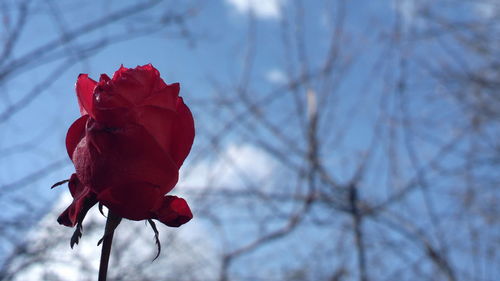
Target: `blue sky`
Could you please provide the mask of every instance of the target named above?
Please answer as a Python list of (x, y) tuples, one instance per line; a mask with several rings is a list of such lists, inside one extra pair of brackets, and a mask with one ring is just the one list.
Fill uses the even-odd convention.
[[(101, 73), (112, 74), (122, 64), (127, 67), (151, 63), (158, 69), (167, 83), (181, 82), (181, 94), (192, 108), (201, 137), (219, 130), (222, 124), (210, 115), (216, 110), (205, 101), (214, 97), (214, 81), (222, 85), (225, 91), (231, 92), (240, 81), (248, 48), (248, 33), (251, 13), (255, 18), (255, 62), (250, 77), (249, 93), (257, 99), (287, 83), (286, 66), (297, 62), (288, 61), (281, 40), (278, 36), (282, 20), (295, 13), (290, 0), (256, 0), (252, 3), (241, 0), (209, 0), (198, 7), (186, 2), (173, 9), (178, 12), (187, 7), (199, 8), (197, 15), (185, 22), (194, 39), (179, 38), (176, 28), (169, 28), (147, 35), (110, 45), (53, 77), (56, 81), (45, 89), (39, 97), (1, 126), (0, 151), (28, 142), (30, 146), (0, 158), (0, 185), (10, 185), (26, 174), (59, 159), (66, 159), (62, 166), (39, 180), (19, 188), (18, 192), (27, 194), (40, 203), (36, 211), (42, 216), (65, 188), (53, 192), (48, 189), (52, 183), (69, 177), (74, 170), (65, 152), (64, 141), (66, 130), (79, 115), (74, 84), (79, 73), (87, 73), (96, 80)], [(417, 1), (347, 1), (346, 28), (341, 55), (346, 60), (350, 55), (357, 60), (346, 73), (346, 78), (331, 87), (338, 87), (333, 105), (339, 107), (331, 119), (324, 119), (320, 125), (322, 132), (336, 131), (344, 125), (348, 127), (346, 138), (341, 145), (321, 152), (325, 162), (331, 167), (340, 182), (348, 180), (370, 141), (374, 121), (381, 108), (373, 106), (386, 93), (394, 90), (394, 83), (400, 73), (392, 70), (399, 66), (400, 49), (386, 40), (393, 31), (393, 24), (399, 15), (406, 34), (416, 34), (427, 26), (416, 17)], [(76, 2), (61, 3), (62, 26), (55, 23), (44, 1), (33, 3), (37, 12), (29, 22), (15, 50), (14, 59), (59, 36), (61, 30), (72, 30), (92, 20), (121, 8), (117, 1), (95, 2), (81, 6)], [(452, 100), (431, 100), (441, 85), (428, 78), (430, 74), (410, 64), (407, 84), (416, 91), (408, 93), (412, 96), (411, 114), (435, 123), (423, 125), (417, 131), (434, 133), (440, 129), (436, 142), (441, 143), (451, 138), (456, 133), (454, 125), (463, 121)], [(331, 35), (329, 24), (335, 17), (335, 7), (322, 1), (302, 1), (305, 8), (304, 38), (310, 70), (318, 69), (323, 63)], [(31, 88), (33, 81), (41, 81), (60, 64), (59, 60), (23, 72), (0, 85), (1, 95), (0, 110), (17, 101)], [(163, 10), (154, 8), (148, 12), (91, 33), (73, 42), (69, 47), (77, 49), (96, 39), (103, 38), (110, 34), (131, 32), (138, 27), (137, 23), (146, 24), (149, 17), (160, 14)], [(429, 63), (447, 62), (447, 53), (432, 42), (416, 46), (401, 44), (412, 55), (429, 59)], [(373, 165), (380, 167), (369, 174), (368, 180), (386, 187), (389, 180), (379, 175), (390, 170), (384, 149), (377, 150)], [(234, 144), (252, 142), (252, 138), (237, 130), (223, 138), (231, 156), (231, 149), (246, 156), (256, 153), (253, 146), (245, 146), (239, 151)], [(470, 4), (470, 9), (449, 9), (452, 15), (462, 14), (489, 18), (492, 12), (483, 5)], [(423, 162), (435, 155), (437, 145), (419, 141), (419, 155)], [(281, 108), (281, 103), (274, 103), (263, 109), (274, 113), (276, 120), (286, 119), (290, 111)], [(401, 181), (413, 174), (407, 156), (400, 161)], [(292, 121), (280, 129), (300, 140), (300, 133)], [(203, 139), (196, 139), (191, 158), (210, 145)], [(387, 101), (386, 110), (394, 113), (399, 105), (395, 97)], [(388, 190), (367, 188), (366, 194), (383, 197)], [(11, 204), (3, 215), (12, 215), (24, 208)], [(317, 236), (342, 235), (336, 230), (318, 231)], [(417, 196), (410, 201), (415, 209), (423, 206), (422, 200)], [(438, 184), (445, 186), (459, 181), (458, 176)], [(293, 234), (296, 240), (308, 233), (307, 229)], [(447, 201), (437, 209), (447, 209), (453, 202)], [(322, 81), (315, 81), (313, 89), (320, 90)], [(277, 250), (271, 247), (263, 251), (263, 255)], [(263, 130), (254, 132), (265, 136), (270, 133)], [(335, 138), (331, 135), (325, 139), (334, 144)], [(207, 168), (203, 166), (192, 169), (205, 172)], [(384, 61), (379, 68), (372, 67), (380, 60)], [(449, 156), (448, 164), (459, 161)], [(430, 1), (418, 1), (423, 8)], [(428, 223), (424, 219), (419, 226), (426, 227)], [(283, 179), (288, 175), (285, 171), (279, 173)], [(353, 108), (362, 113), (352, 115)], [(223, 110), (220, 115), (232, 116)], [(399, 150), (403, 153), (403, 139)], [(286, 8), (280, 11), (279, 4)], [(286, 243), (277, 247), (288, 247)], [(429, 53), (435, 57), (425, 57)], [(302, 255), (307, 256), (307, 248)], [(266, 162), (265, 157), (258, 161)]]
[[(211, 86), (208, 78), (225, 79), (224, 83), (236, 78), (244, 55), (248, 9), (242, 8), (233, 3), (221, 1), (212, 1), (201, 7), (202, 12), (188, 23), (189, 29), (193, 31), (194, 41), (181, 39), (172, 32), (163, 30), (149, 35), (111, 45), (60, 73), (55, 73), (52, 78), (55, 82), (45, 88), (40, 97), (31, 101), (29, 105), (12, 117), (3, 127), (0, 143), (1, 151), (11, 151), (2, 156), (0, 175), (0, 182), (12, 189), (18, 189), (15, 183), (27, 173), (37, 170), (54, 161), (67, 159), (59, 167), (40, 179), (20, 188), (12, 197), (27, 193), (37, 204), (40, 216), (51, 207), (51, 203), (65, 188), (51, 191), (47, 189), (55, 182), (68, 177), (74, 171), (65, 151), (64, 140), (67, 129), (79, 114), (74, 88), (74, 84), (79, 73), (88, 73), (90, 77), (97, 79), (101, 73), (112, 74), (122, 64), (129, 67), (151, 63), (161, 71), (163, 79), (168, 83), (181, 82), (181, 94), (189, 104), (190, 100), (202, 100), (210, 97)], [(62, 16), (62, 27), (55, 23), (46, 3), (40, 2), (32, 4), (33, 10), (38, 10), (29, 21), (14, 52), (14, 60), (59, 36), (61, 28), (67, 31), (78, 28), (94, 18), (108, 14), (119, 8), (111, 4), (91, 4), (82, 6), (70, 2), (61, 4)], [(57, 61), (41, 65), (11, 77), (8, 82), (1, 85), (4, 108), (21, 99), (23, 93), (30, 91), (34, 83), (46, 79), (46, 74), (54, 71), (62, 61)], [(70, 48), (76, 48), (98, 38), (105, 38), (107, 34), (126, 31), (135, 19), (131, 18), (124, 22), (101, 29), (71, 43)], [(256, 9), (257, 20), (263, 29), (275, 28), (280, 15)], [(270, 59), (259, 70), (259, 79), (265, 82), (267, 73), (274, 70), (280, 74), (278, 63)], [(11, 204), (4, 216), (14, 215), (24, 210)], [(202, 113), (193, 109), (198, 122), (203, 122)], [(20, 150), (14, 148), (26, 144), (30, 144)]]

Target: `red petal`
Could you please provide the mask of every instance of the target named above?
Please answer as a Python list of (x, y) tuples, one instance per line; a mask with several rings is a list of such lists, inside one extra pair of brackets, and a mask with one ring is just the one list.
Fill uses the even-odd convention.
[(83, 192), (84, 186), (78, 178), (76, 173), (73, 173), (70, 178), (68, 185), (70, 192), (73, 198), (77, 197), (79, 194)]
[[(167, 153), (161, 148), (153, 137), (141, 126), (131, 124), (122, 128), (101, 128), (92, 126), (87, 132), (86, 138), (90, 154), (90, 158), (86, 165), (91, 165), (90, 170), (93, 174), (89, 177), (92, 182), (91, 187), (96, 193), (110, 187), (117, 187), (132, 182), (145, 182), (159, 187), (164, 195), (173, 188), (177, 182), (178, 178), (178, 168)], [(84, 161), (87, 161), (82, 151), (82, 165), (85, 165)], [(85, 173), (86, 170), (77, 168), (77, 172)]]
[(89, 78), (87, 74), (79, 74), (76, 84), (76, 91), (80, 108), (81, 115), (89, 114), (93, 117), (93, 93), (97, 82)]
[(66, 226), (71, 227), (75, 226), (79, 220), (83, 220), (84, 217), (90, 208), (94, 206), (97, 202), (95, 193), (92, 192), (88, 187), (83, 185), (74, 173), (71, 177), (69, 184), (70, 191), (74, 199), (68, 208), (59, 216), (58, 221), (61, 224)]
[(157, 219), (168, 226), (174, 227), (178, 227), (183, 224), (187, 223), (193, 216), (191, 211), (186, 201), (183, 199), (176, 196), (165, 196), (162, 204), (160, 208), (154, 212), (155, 216), (155, 219)]
[(149, 105), (162, 108), (173, 111), (176, 111), (177, 101), (180, 88), (179, 83), (174, 83), (170, 85), (166, 85), (162, 80), (162, 86), (154, 90), (153, 94), (144, 100), (141, 104), (144, 105)]
[(122, 74), (126, 72), (129, 69), (125, 67), (124, 68), (123, 63), (117, 71), (116, 70), (112, 78), (112, 80), (116, 80), (120, 78)]
[(129, 123), (130, 117), (128, 117), (130, 109), (134, 106), (130, 102), (123, 98), (121, 93), (110, 83), (108, 82), (109, 77), (103, 74), (99, 83), (95, 90), (94, 107), (94, 118), (100, 122), (109, 126), (115, 127), (119, 124), (124, 124)]
[(133, 114), (134, 113), (131, 109), (123, 107), (117, 107), (113, 109), (101, 109), (97, 106), (95, 110), (96, 112), (96, 120), (103, 126), (110, 128), (117, 128), (124, 127), (131, 123), (134, 119)]
[(106, 83), (111, 80), (107, 74), (102, 74), (100, 75), (99, 84), (103, 84)]
[(156, 88), (160, 78), (160, 74), (159, 71), (150, 64), (149, 64), (142, 66), (138, 66), (134, 69), (132, 69), (127, 73), (132, 76), (133, 76), (134, 79), (139, 82), (148, 94), (151, 94), (152, 90)]
[(89, 117), (89, 115), (85, 115), (83, 116), (82, 116), (73, 123), (68, 130), (66, 137), (66, 144), (67, 152), (71, 160), (72, 158), (73, 160), (73, 153), (78, 144), (85, 135), (85, 126), (87, 121)]
[(113, 84), (109, 82), (107, 75), (103, 74), (95, 90), (93, 107), (94, 106), (95, 115), (98, 115), (99, 110), (109, 110), (123, 107), (124, 108), (128, 108), (133, 106), (130, 102), (126, 100)]
[(76, 173), (78, 177), (83, 184), (92, 188), (92, 184), (93, 168), (92, 161), (89, 149), (88, 141), (87, 136), (81, 140), (79, 144), (75, 149), (73, 153), (73, 162), (75, 167)]
[(158, 187), (150, 184), (137, 182), (137, 183), (132, 182), (122, 185), (106, 189), (98, 194), (98, 200), (110, 209), (114, 213), (122, 217), (133, 220), (142, 220), (151, 218), (151, 210), (158, 208), (162, 202), (161, 199), (163, 195)]
[(132, 104), (137, 105), (151, 95), (157, 84), (159, 79), (159, 72), (151, 66), (150, 67), (146, 66), (142, 67), (138, 66), (137, 68), (129, 69), (120, 68), (115, 74), (110, 84), (114, 92), (118, 93), (123, 98)]
[(171, 132), (173, 127), (173, 123), (176, 115), (175, 111), (166, 110), (160, 107), (148, 106), (142, 106), (135, 109), (135, 123), (143, 127), (156, 141), (161, 148), (167, 153), (171, 150), (169, 149), (172, 137)]
[(170, 153), (172, 158), (179, 168), (180, 168), (191, 149), (194, 139), (195, 134), (194, 121), (191, 112), (188, 107), (184, 104), (183, 100), (180, 96), (177, 101), (177, 113), (175, 121), (174, 119), (173, 127), (171, 132), (172, 139), (170, 145)]

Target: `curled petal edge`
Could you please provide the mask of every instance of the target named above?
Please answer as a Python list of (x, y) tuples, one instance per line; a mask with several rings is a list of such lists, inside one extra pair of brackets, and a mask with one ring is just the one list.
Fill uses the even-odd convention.
[(182, 198), (175, 196), (168, 195), (164, 197), (161, 207), (154, 211), (154, 219), (156, 219), (168, 226), (173, 227), (178, 227), (186, 223), (192, 219), (193, 215), (186, 201)]

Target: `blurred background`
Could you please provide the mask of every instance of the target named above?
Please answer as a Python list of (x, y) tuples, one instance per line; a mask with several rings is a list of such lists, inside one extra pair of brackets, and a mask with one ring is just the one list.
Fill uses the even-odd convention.
[(68, 242), (74, 230), (57, 224), (56, 218), (72, 200), (65, 185), (50, 191), (51, 184), (69, 177), (74, 170), (65, 150), (65, 132), (79, 115), (74, 86), (78, 73), (87, 73), (96, 80), (102, 72), (111, 75), (122, 64), (127, 67), (153, 63), (167, 83), (181, 82), (181, 94), (194, 114), (197, 134), (192, 151), (181, 171), (181, 180), (172, 193), (186, 197), (196, 217), (181, 228), (160, 227), (162, 255), (152, 263), (156, 251), (153, 230), (142, 222), (125, 221), (118, 227), (110, 263), (109, 280), (241, 281), (278, 280), (300, 281), (459, 280), (496, 281), (500, 275), (500, 94), (500, 0), (311, 0), (108, 1), (0, 0), (0, 280), (96, 280), (100, 248), (95, 245), (103, 233), (105, 218), (94, 209), (84, 223), (84, 238), (72, 251)]

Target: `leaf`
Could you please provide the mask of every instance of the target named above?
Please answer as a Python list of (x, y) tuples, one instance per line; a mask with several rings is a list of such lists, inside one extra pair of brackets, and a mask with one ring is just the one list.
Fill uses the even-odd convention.
[(157, 247), (158, 247), (158, 251), (157, 254), (153, 260), (153, 261), (157, 259), (159, 257), (161, 250), (161, 244), (159, 238), (159, 232), (153, 220), (152, 219), (148, 219), (148, 221), (152, 228), (155, 234), (155, 238)]
[(79, 240), (82, 236), (82, 230), (83, 228), (82, 221), (78, 221), (76, 228), (71, 238), (70, 243), (70, 247), (73, 248), (76, 243), (76, 246), (79, 242)]
[(87, 198), (79, 215), (77, 221), (76, 228), (70, 240), (70, 245), (72, 249), (76, 243), (76, 246), (79, 242), (79, 241), (82, 236), (83, 225), (83, 221), (88, 211), (88, 210), (96, 203), (92, 201), (95, 199), (89, 199)]
[(105, 217), (106, 217), (106, 216), (103, 211), (103, 204), (100, 202), (99, 201), (98, 208), (101, 214)]
[(100, 243), (101, 245), (104, 239), (107, 235), (105, 233), (102, 238), (101, 236), (101, 239), (98, 241), (97, 246), (100, 246)]
[(69, 182), (69, 179), (67, 179), (57, 182), (56, 183), (52, 185), (50, 189), (52, 189), (56, 187), (65, 183)]

